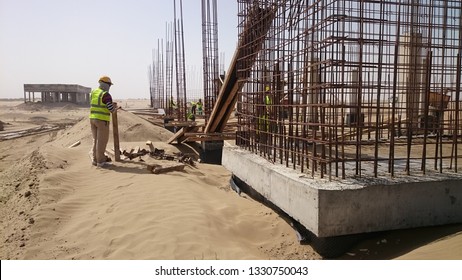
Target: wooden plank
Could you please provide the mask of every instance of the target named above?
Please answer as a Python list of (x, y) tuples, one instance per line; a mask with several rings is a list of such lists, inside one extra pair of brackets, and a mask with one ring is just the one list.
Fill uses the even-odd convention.
[(63, 129), (63, 127), (55, 126), (51, 126), (45, 125), (47, 126), (42, 126), (29, 129), (22, 130), (16, 131), (3, 131), (0, 135), (0, 140), (9, 140), (26, 136), (35, 135), (49, 132), (57, 130)]
[(180, 137), (184, 135), (184, 132), (185, 134), (184, 128), (182, 128), (176, 132), (167, 142), (168, 144), (172, 144), (172, 142), (176, 140)]
[(215, 136), (190, 136), (185, 138), (181, 143), (193, 142), (196, 141), (203, 142), (208, 141), (227, 140), (232, 140), (236, 139), (235, 134), (234, 136), (220, 135), (222, 136), (219, 135)]
[(175, 127), (173, 126), (180, 127), (190, 127), (197, 126), (199, 125), (195, 122), (189, 121), (184, 122), (176, 121), (171, 121), (163, 125), (166, 127)]
[(185, 165), (184, 164), (180, 164), (168, 166), (164, 166), (157, 164), (148, 164), (147, 167), (148, 170), (155, 174), (165, 173), (173, 171), (183, 171), (185, 167)]
[(154, 150), (155, 150), (153, 145), (152, 142), (153, 141), (147, 141), (146, 144), (149, 148), (150, 152), (154, 152)]
[(72, 148), (80, 145), (81, 144), (80, 140), (70, 145), (68, 148)]
[(113, 133), (114, 146), (115, 156), (114, 154), (115, 160), (116, 161), (120, 161), (120, 145), (119, 138), (118, 125), (117, 108), (117, 104), (118, 103), (114, 102), (113, 103), (114, 108), (116, 108), (114, 112), (112, 112)]
[(210, 116), (209, 121), (205, 130), (207, 132), (216, 132), (217, 122), (222, 118), (223, 114), (223, 108), (224, 104), (228, 103), (230, 93), (227, 89), (227, 86), (231, 83), (237, 83), (236, 71), (233, 71), (236, 67), (239, 51), (239, 47), (237, 47), (234, 54), (229, 67), (232, 71), (228, 71), (228, 75), (225, 76), (225, 80), (222, 86), (218, 95), (217, 100), (213, 109)]
[(198, 141), (202, 142), (206, 141), (227, 140), (233, 140), (236, 138), (236, 134), (233, 132), (231, 133), (185, 133), (184, 136), (185, 138), (181, 143), (191, 142)]
[(224, 133), (209, 133), (191, 132), (187, 132), (183, 135), (187, 137), (192, 136), (224, 136), (235, 137), (235, 133), (234, 132)]
[[(243, 35), (240, 40), (236, 49), (228, 71), (229, 74), (227, 75), (219, 93), (216, 103), (213, 109), (207, 125), (204, 132), (222, 132), (232, 112), (237, 101), (238, 93), (243, 85), (238, 82), (237, 73), (238, 68), (237, 61), (244, 55), (249, 55), (244, 61), (247, 65), (243, 65), (245, 72), (243, 75), (248, 76), (250, 75), (250, 69), (255, 62), (258, 51), (262, 48), (264, 40), (274, 18), (276, 13), (276, 9), (271, 7), (259, 11), (258, 13), (249, 14), (244, 27)], [(247, 42), (256, 41), (249, 46), (244, 46)], [(265, 17), (265, 20), (257, 20), (257, 18)]]
[(215, 131), (218, 132), (222, 132), (228, 121), (230, 116), (234, 109), (236, 102), (237, 104), (238, 93), (240, 90), (239, 86), (236, 82), (232, 90), (235, 94), (232, 95), (227, 101), (224, 106), (223, 112), (221, 117), (220, 117), (219, 121), (216, 125)]
[(125, 110), (136, 115), (147, 116), (159, 118), (159, 119), (163, 118), (163, 115), (159, 114), (160, 113), (144, 112), (133, 111)]
[(193, 127), (184, 127), (182, 128), (167, 141), (168, 144), (172, 144), (176, 139), (178, 143), (182, 143), (185, 139), (185, 138), (184, 134), (186, 133), (195, 132), (200, 128), (197, 126)]

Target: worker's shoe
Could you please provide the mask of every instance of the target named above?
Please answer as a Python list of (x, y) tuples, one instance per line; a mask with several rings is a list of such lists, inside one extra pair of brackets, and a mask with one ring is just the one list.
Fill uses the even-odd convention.
[[(109, 163), (109, 166), (111, 161), (112, 163), (112, 159), (106, 155), (105, 156), (105, 163)], [(94, 160), (92, 156), (90, 156), (90, 157), (92, 161), (92, 165), (94, 166), (98, 166), (96, 161)]]
[(102, 162), (104, 163), (97, 163), (97, 167), (103, 168), (107, 168), (111, 166), (111, 164), (107, 162)]

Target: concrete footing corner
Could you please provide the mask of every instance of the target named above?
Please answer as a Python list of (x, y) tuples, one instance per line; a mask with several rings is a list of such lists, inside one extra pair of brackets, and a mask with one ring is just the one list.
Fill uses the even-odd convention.
[(223, 146), (222, 165), (237, 177), (306, 228), (318, 238), (327, 238), (400, 229), (442, 225), (462, 222), (462, 174), (455, 173), (445, 174), (436, 173), (424, 176), (403, 176), (399, 178), (365, 178), (357, 179), (333, 180), (314, 178), (278, 164), (274, 164), (261, 157), (234, 146)]

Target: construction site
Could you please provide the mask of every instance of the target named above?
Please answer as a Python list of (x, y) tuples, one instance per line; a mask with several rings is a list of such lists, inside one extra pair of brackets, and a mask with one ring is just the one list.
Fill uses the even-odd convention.
[[(235, 189), (255, 192), (298, 222), (321, 243), (335, 243), (343, 237), (378, 231), (457, 223), (462, 223), (462, 177), (461, 173), (462, 143), (461, 105), (462, 5), (461, 1), (415, 0), (398, 1), (302, 0), (238, 0), (238, 44), (231, 62), (225, 74), (218, 71), (217, 1), (202, 0), (204, 111), (203, 122), (191, 121), (189, 99), (186, 86), (181, 2), (177, 5), (174, 23), (167, 26), (166, 51), (153, 60), (151, 75), (151, 107), (165, 109), (164, 124), (172, 123), (176, 133), (168, 143), (201, 142), (204, 159), (220, 163), (233, 173)], [(237, 119), (237, 124), (230, 129), (229, 118)]]
[[(202, 31), (201, 89), (188, 64), (188, 52), (193, 45), (184, 38), (182, 0), (174, 0), (174, 21), (165, 24), (165, 37), (157, 40), (148, 71), (150, 99), (113, 99), (116, 110), (111, 117), (112, 131), (106, 151), (108, 168), (94, 167), (90, 153), (94, 138), (88, 126), (89, 87), (73, 83), (24, 83), (23, 97), (16, 100), (0, 100), (0, 203), (0, 235), (3, 239), (0, 255), (3, 259), (284, 259), (387, 259), (404, 258), (443, 259), (460, 258), (462, 223), (462, 99), (462, 3), (458, 0), (410, 0), (370, 1), (331, 0), (235, 0), (236, 46), (230, 62), (225, 66), (219, 47), (219, 4), (217, 0), (201, 0), (201, 24), (187, 26)], [(118, 78), (115, 89), (122, 88), (123, 79)]]

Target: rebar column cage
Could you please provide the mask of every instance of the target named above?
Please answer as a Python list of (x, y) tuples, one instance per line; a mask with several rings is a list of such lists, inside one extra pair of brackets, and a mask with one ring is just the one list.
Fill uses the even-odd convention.
[(152, 65), (148, 69), (148, 73), (150, 85), (150, 102), (151, 100), (150, 106), (153, 108), (164, 108), (165, 101), (165, 97), (164, 88), (165, 90), (164, 81), (164, 67), (163, 46), (163, 42), (159, 38), (158, 43), (158, 49), (154, 49), (152, 52)]
[(205, 121), (207, 122), (217, 98), (220, 87), (218, 52), (218, 31), (217, 8), (217, 0), (202, 0), (202, 36), (203, 58), (203, 71), (204, 109)]
[(183, 19), (183, 11), (182, 0), (178, 0), (179, 4), (177, 6), (177, 0), (174, 0), (174, 32), (175, 36), (174, 41), (175, 51), (175, 66), (176, 90), (177, 96), (176, 100), (177, 120), (180, 121), (186, 121), (188, 118), (187, 113), (186, 78), (185, 53), (184, 44)]
[(165, 96), (164, 100), (165, 100), (164, 108), (166, 108), (166, 116), (169, 118), (174, 117), (175, 110), (174, 106), (175, 102), (174, 93), (174, 70), (173, 72), (174, 64), (174, 40), (175, 40), (173, 27), (173, 23), (167, 23), (166, 26), (166, 34), (165, 57)]
[[(342, 178), (353, 177), (403, 176), (417, 174), (460, 172), (461, 144), (461, 104), (462, 2), (458, 0), (353, 1), (349, 0), (256, 0), (250, 1), (238, 0), (239, 32), (241, 41), (257, 23), (245, 20), (261, 12), (260, 21), (270, 21), (271, 26), (257, 54), (245, 54), (237, 62), (242, 66), (238, 71), (239, 82), (242, 88), (237, 103), (238, 120), (237, 145), (276, 163), (285, 165), (314, 177)], [(275, 11), (274, 17), (263, 16), (268, 9)], [(244, 63), (253, 55), (257, 55), (254, 63)], [(256, 41), (263, 38), (251, 38)]]
[(165, 83), (164, 76), (165, 78), (164, 71), (164, 55), (163, 44), (163, 40), (159, 39), (158, 42), (157, 64), (156, 67), (157, 79), (158, 103), (158, 107), (155, 108), (162, 108), (165, 103)]

